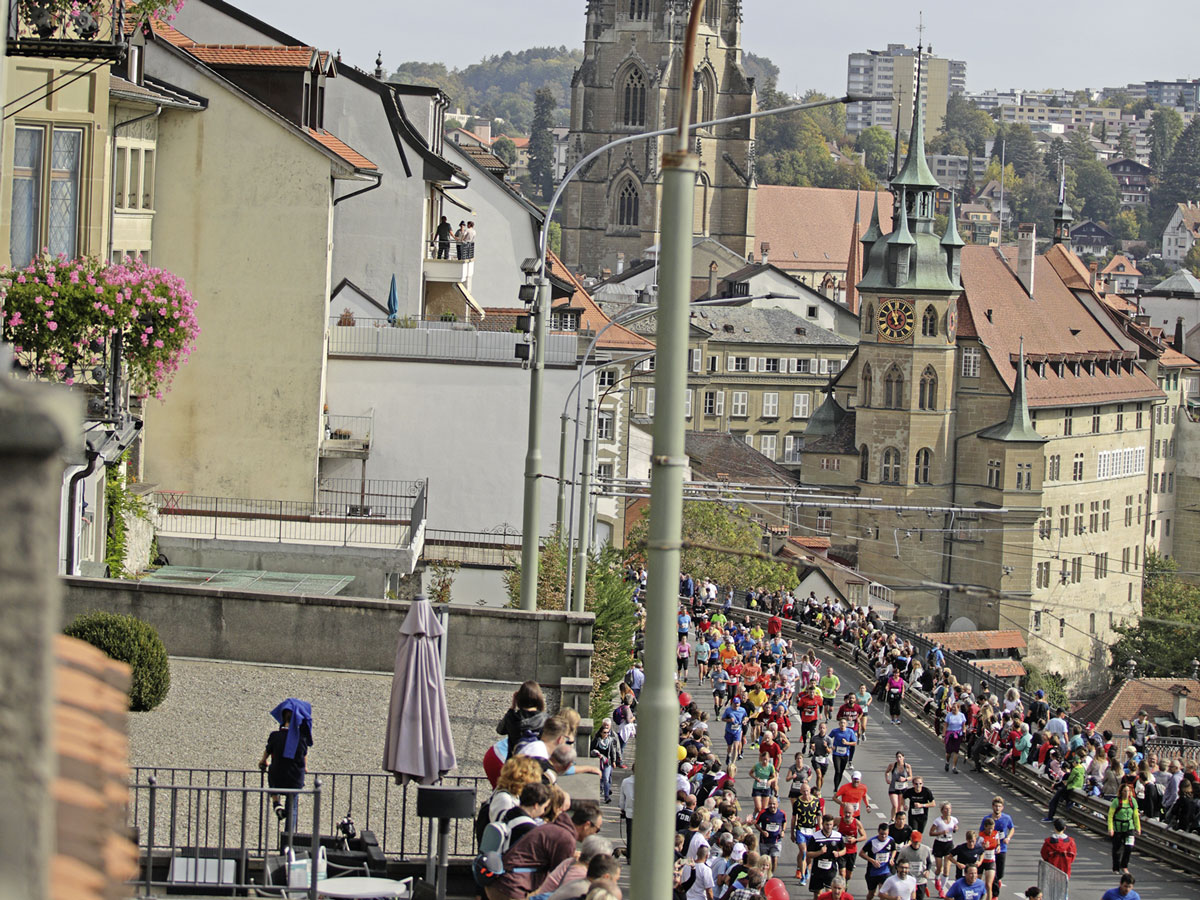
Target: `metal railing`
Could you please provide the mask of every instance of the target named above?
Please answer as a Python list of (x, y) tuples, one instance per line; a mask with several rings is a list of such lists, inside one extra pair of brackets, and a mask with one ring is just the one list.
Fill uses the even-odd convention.
[[(269, 795), (284, 793), (267, 785), (266, 775), (258, 770), (199, 769), (166, 767), (137, 767), (132, 772), (128, 824), (136, 830), (143, 860), (187, 848), (196, 857), (223, 851), (225, 859), (245, 857), (250, 868), (293, 840), (298, 849), (338, 835), (337, 823), (350, 816), (359, 832), (372, 831), (384, 856), (391, 860), (410, 860), (427, 855), (431, 838), (430, 821), (416, 816), (416, 788), (409, 784), (397, 785), (389, 773), (308, 773), (312, 788), (297, 792), (297, 824), (293, 834), (281, 829)], [(452, 820), (448, 843), (450, 856), (463, 860), (475, 854), (473, 820)], [(448, 775), (443, 779), (446, 785), (472, 788), (477, 807), (493, 790), (485, 777)]]
[(1158, 756), (1160, 766), (1164, 765), (1168, 759), (1180, 759), (1193, 768), (1200, 765), (1200, 741), (1177, 737), (1164, 736), (1151, 738), (1146, 743), (1147, 754), (1153, 753)]
[(158, 514), (157, 533), (169, 536), (320, 545), (412, 549), (423, 528), (425, 511), (423, 486), (413, 503), (407, 510), (399, 508), (387, 511), (385, 515), (355, 515), (347, 504), (209, 497), (169, 492), (156, 492), (152, 499)]
[(431, 562), (448, 561), (484, 567), (509, 568), (519, 563), (521, 550), (521, 531), (506, 529), (500, 532), (476, 532), (428, 529), (425, 535), (423, 558)]
[(469, 260), (473, 260), (475, 256), (475, 241), (459, 241), (455, 240), (443, 241), (433, 239), (428, 242), (427, 250), (428, 254), (427, 259)]
[(360, 479), (348, 478), (323, 478), (318, 481), (317, 502), (321, 506), (343, 511), (347, 515), (376, 516), (410, 518), (418, 499), (427, 493), (428, 481), (423, 480)]
[(325, 443), (338, 442), (345, 444), (349, 448), (367, 451), (371, 450), (374, 427), (374, 409), (366, 415), (362, 416), (336, 415), (327, 413), (323, 414), (323, 430)]
[(13, 0), (9, 5), (7, 28), (8, 54), (13, 55), (60, 58), (120, 60), (125, 52), (125, 0), (103, 0), (99, 3), (77, 4), (78, 9), (70, 9), (71, 4), (26, 2)]
[[(330, 318), (328, 350), (330, 356), (375, 357), (402, 359), (440, 359), (485, 361), (518, 364), (515, 354), (517, 343), (525, 341), (525, 336), (519, 333), (478, 330), (469, 323), (399, 319), (394, 324), (383, 318), (348, 317), (344, 315)], [(578, 340), (575, 334), (552, 334), (547, 337), (546, 362), (553, 365), (574, 364), (577, 358)]]

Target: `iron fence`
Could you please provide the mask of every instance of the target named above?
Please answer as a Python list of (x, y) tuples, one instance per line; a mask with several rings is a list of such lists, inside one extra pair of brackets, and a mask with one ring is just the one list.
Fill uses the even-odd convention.
[(424, 491), (422, 487), (407, 514), (400, 508), (385, 511), (385, 515), (363, 514), (346, 504), (208, 497), (170, 491), (155, 492), (152, 499), (158, 514), (157, 533), (170, 536), (335, 546), (412, 549), (422, 530), (424, 513)]
[[(526, 338), (520, 333), (480, 330), (470, 323), (450, 322), (431, 322), (402, 318), (393, 323), (384, 318), (364, 318), (344, 313), (330, 320), (328, 351), (331, 356), (473, 360), (516, 364), (515, 347)], [(546, 361), (551, 364), (575, 364), (579, 339), (573, 334), (552, 334), (547, 336)]]
[[(123, 58), (127, 46), (125, 39), (125, 0), (103, 0), (97, 3), (74, 5), (12, 1), (8, 6), (7, 36), (8, 53), (12, 55), (61, 58), (118, 60)], [(25, 105), (45, 101), (42, 96)]]
[(352, 444), (355, 449), (369, 450), (371, 446), (374, 427), (374, 415), (373, 410), (367, 415), (359, 416), (324, 414), (324, 435), (327, 441), (340, 441)]
[(427, 494), (427, 480), (357, 479), (351, 478), (323, 478), (318, 482), (317, 505), (333, 510), (341, 510), (345, 515), (408, 518), (418, 521), (424, 516), (413, 515), (419, 500)]
[(425, 559), (431, 561), (451, 561), (478, 566), (506, 568), (516, 565), (520, 561), (522, 537), (520, 531), (505, 529), (499, 532), (478, 532), (426, 529), (423, 553)]

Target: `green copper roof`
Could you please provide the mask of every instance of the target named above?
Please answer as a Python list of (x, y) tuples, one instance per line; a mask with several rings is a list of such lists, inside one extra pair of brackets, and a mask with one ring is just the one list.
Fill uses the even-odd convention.
[(814, 413), (811, 417), (804, 433), (806, 441), (813, 438), (826, 436), (834, 433), (838, 425), (846, 415), (846, 411), (837, 402), (831, 389), (821, 406)]
[(956, 221), (956, 211), (954, 194), (952, 192), (950, 202), (948, 217), (948, 225), (946, 231), (941, 240), (941, 245), (945, 247), (962, 247), (965, 243), (958, 231)]
[(1037, 433), (1032, 424), (1029, 414), (1026, 396), (1025, 381), (1025, 361), (1022, 337), (1020, 347), (1016, 381), (1012, 395), (1009, 410), (1005, 422), (984, 430), (980, 434), (980, 438), (1008, 442), (1028, 442), (1045, 443), (1048, 439)]
[(879, 223), (879, 195), (878, 190), (875, 190), (874, 204), (868, 229), (862, 236), (861, 240), (864, 244), (873, 243), (881, 237), (881, 231)]
[(904, 165), (892, 182), (893, 186), (900, 185), (919, 188), (937, 188), (939, 184), (928, 166), (925, 155), (923, 133), (923, 108), (920, 97), (920, 85), (918, 81), (908, 152)]
[(893, 225), (893, 229), (886, 239), (887, 243), (906, 245), (916, 244), (910, 231), (908, 223), (908, 217), (905, 212), (904, 206), (906, 198), (900, 191), (898, 203), (899, 211), (895, 218), (899, 221)]

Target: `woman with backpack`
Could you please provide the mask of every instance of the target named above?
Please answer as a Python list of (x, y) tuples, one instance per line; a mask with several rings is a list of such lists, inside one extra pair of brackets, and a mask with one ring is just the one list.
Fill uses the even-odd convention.
[(1108, 830), (1112, 845), (1112, 872), (1127, 873), (1129, 860), (1135, 839), (1135, 835), (1141, 833), (1140, 815), (1132, 784), (1122, 784), (1116, 797), (1109, 806), (1107, 817)]

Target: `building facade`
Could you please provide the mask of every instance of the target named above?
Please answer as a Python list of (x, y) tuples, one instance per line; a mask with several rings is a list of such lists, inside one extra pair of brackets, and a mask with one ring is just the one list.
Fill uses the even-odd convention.
[[(567, 167), (615, 138), (673, 127), (678, 120), (688, 3), (677, 0), (633, 0), (628, 3), (588, 3), (583, 63), (573, 77)], [(607, 268), (615, 270), (618, 252), (633, 260), (659, 241), (662, 152), (668, 144), (662, 138), (633, 142), (600, 157), (569, 184), (563, 202), (562, 259), (572, 270), (594, 275)], [(694, 204), (693, 233), (713, 237), (743, 256), (753, 249), (755, 182), (753, 156), (754, 124), (748, 121), (694, 132), (693, 149), (701, 157)], [(694, 123), (755, 111), (757, 95), (742, 65), (740, 0), (709, 0), (697, 38), (690, 120)]]
[(1177, 266), (1181, 265), (1190, 250), (1200, 237), (1200, 203), (1190, 200), (1178, 204), (1163, 232), (1161, 253), (1164, 261)]
[(923, 59), (921, 77), (918, 81), (919, 51), (900, 44), (889, 44), (885, 51), (872, 50), (850, 54), (847, 66), (847, 93), (894, 97), (893, 103), (852, 103), (847, 106), (846, 130), (848, 134), (857, 134), (869, 127), (878, 126), (892, 133), (898, 124), (903, 130), (912, 122), (915, 90), (920, 89), (925, 118), (923, 124), (928, 133), (933, 133), (942, 125), (949, 96), (966, 92), (966, 61), (933, 57), (931, 47)]

